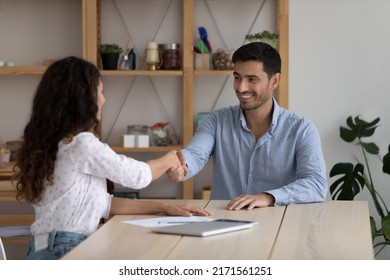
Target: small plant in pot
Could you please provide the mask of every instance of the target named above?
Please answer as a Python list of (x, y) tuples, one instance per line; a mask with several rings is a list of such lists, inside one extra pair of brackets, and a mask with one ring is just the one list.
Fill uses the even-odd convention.
[(271, 32), (265, 30), (265, 31), (252, 34), (247, 34), (245, 37), (246, 40), (250, 42), (263, 42), (268, 44), (275, 48), (277, 48), (279, 35), (275, 33), (271, 33)]
[(118, 63), (119, 57), (123, 50), (123, 49), (116, 44), (101, 44), (99, 47), (99, 52), (101, 56), (103, 68), (103, 70), (117, 70), (118, 68)]

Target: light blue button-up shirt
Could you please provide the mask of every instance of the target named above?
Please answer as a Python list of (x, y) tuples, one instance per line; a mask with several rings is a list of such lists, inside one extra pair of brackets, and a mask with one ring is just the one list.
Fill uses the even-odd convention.
[(313, 123), (308, 120), (282, 108), (274, 101), (272, 124), (264, 135), (256, 141), (255, 135), (248, 129), (243, 112), (238, 105), (220, 109), (210, 113), (202, 122), (197, 129), (193, 138), (183, 150), (189, 170), (184, 179), (185, 180), (195, 175), (202, 169), (209, 159), (213, 155), (213, 177), (211, 199), (222, 199), (230, 200), (242, 194), (257, 194), (265, 192), (274, 196), (276, 205), (282, 205), (324, 201), (328, 187), (326, 176), (326, 169), (319, 134)]

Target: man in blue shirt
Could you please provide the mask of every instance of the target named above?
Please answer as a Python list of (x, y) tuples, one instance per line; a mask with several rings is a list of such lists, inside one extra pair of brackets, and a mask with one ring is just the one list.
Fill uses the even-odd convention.
[(233, 54), (234, 70), (234, 88), (239, 104), (211, 112), (202, 122), (196, 131), (192, 139), (179, 155), (189, 168), (185, 172), (171, 171), (166, 173), (172, 180), (177, 181), (185, 180), (197, 174), (213, 155), (213, 179), (211, 191), (211, 199), (232, 200), (227, 204), (227, 209), (238, 210), (245, 208), (250, 210), (256, 207), (262, 207), (300, 203), (319, 202), (325, 199), (327, 191), (326, 169), (318, 131), (312, 122), (280, 107), (274, 98), (273, 93), (280, 83), (281, 75), (281, 59), (279, 53), (272, 47), (267, 44), (259, 42), (254, 42), (241, 47)]

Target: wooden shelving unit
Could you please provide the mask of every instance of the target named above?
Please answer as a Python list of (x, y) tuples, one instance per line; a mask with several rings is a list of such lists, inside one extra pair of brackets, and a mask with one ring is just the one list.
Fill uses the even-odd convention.
[(14, 66), (12, 67), (0, 67), (0, 75), (42, 75), (45, 71), (47, 67), (41, 66)]
[(125, 148), (121, 146), (117, 145), (115, 146), (111, 146), (111, 147), (115, 152), (120, 153), (143, 153), (147, 152), (151, 153), (154, 152), (168, 152), (172, 150), (179, 150), (183, 147), (181, 146), (153, 146), (145, 148)]
[[(231, 75), (232, 71), (208, 70), (194, 70), (193, 59), (193, 20), (196, 15), (194, 13), (194, 4), (195, 0), (183, 0), (182, 21), (183, 30), (182, 55), (182, 70), (178, 71), (148, 71), (144, 70), (126, 71), (101, 71), (103, 76), (177, 76), (182, 77), (182, 104), (183, 132), (182, 139), (185, 146), (193, 136), (193, 106), (194, 76), (224, 76)], [(100, 38), (100, 0), (80, 0), (82, 12), (82, 53), (84, 58), (97, 65), (98, 65), (98, 46)], [(288, 108), (288, 34), (289, 0), (276, 0), (278, 4), (277, 14), (278, 30), (280, 36), (279, 49), (283, 63), (282, 68), (283, 78), (279, 90), (277, 98), (282, 107)], [(42, 75), (47, 67), (19, 66), (21, 67), (0, 67), (0, 75)], [(174, 149), (180, 149), (182, 146), (154, 147), (138, 149), (134, 148), (129, 149), (116, 146), (114, 150), (119, 153), (136, 152), (164, 152)], [(193, 198), (193, 179), (183, 182), (183, 199), (189, 199)]]

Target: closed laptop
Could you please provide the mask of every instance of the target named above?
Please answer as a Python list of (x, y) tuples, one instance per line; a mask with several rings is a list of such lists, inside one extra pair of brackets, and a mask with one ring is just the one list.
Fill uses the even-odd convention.
[(195, 222), (172, 226), (160, 227), (152, 229), (152, 232), (159, 233), (171, 234), (182, 235), (195, 236), (204, 237), (219, 234), (235, 231), (251, 228), (256, 225), (258, 225), (256, 221), (237, 220), (225, 219), (216, 219), (216, 220), (200, 222)]

